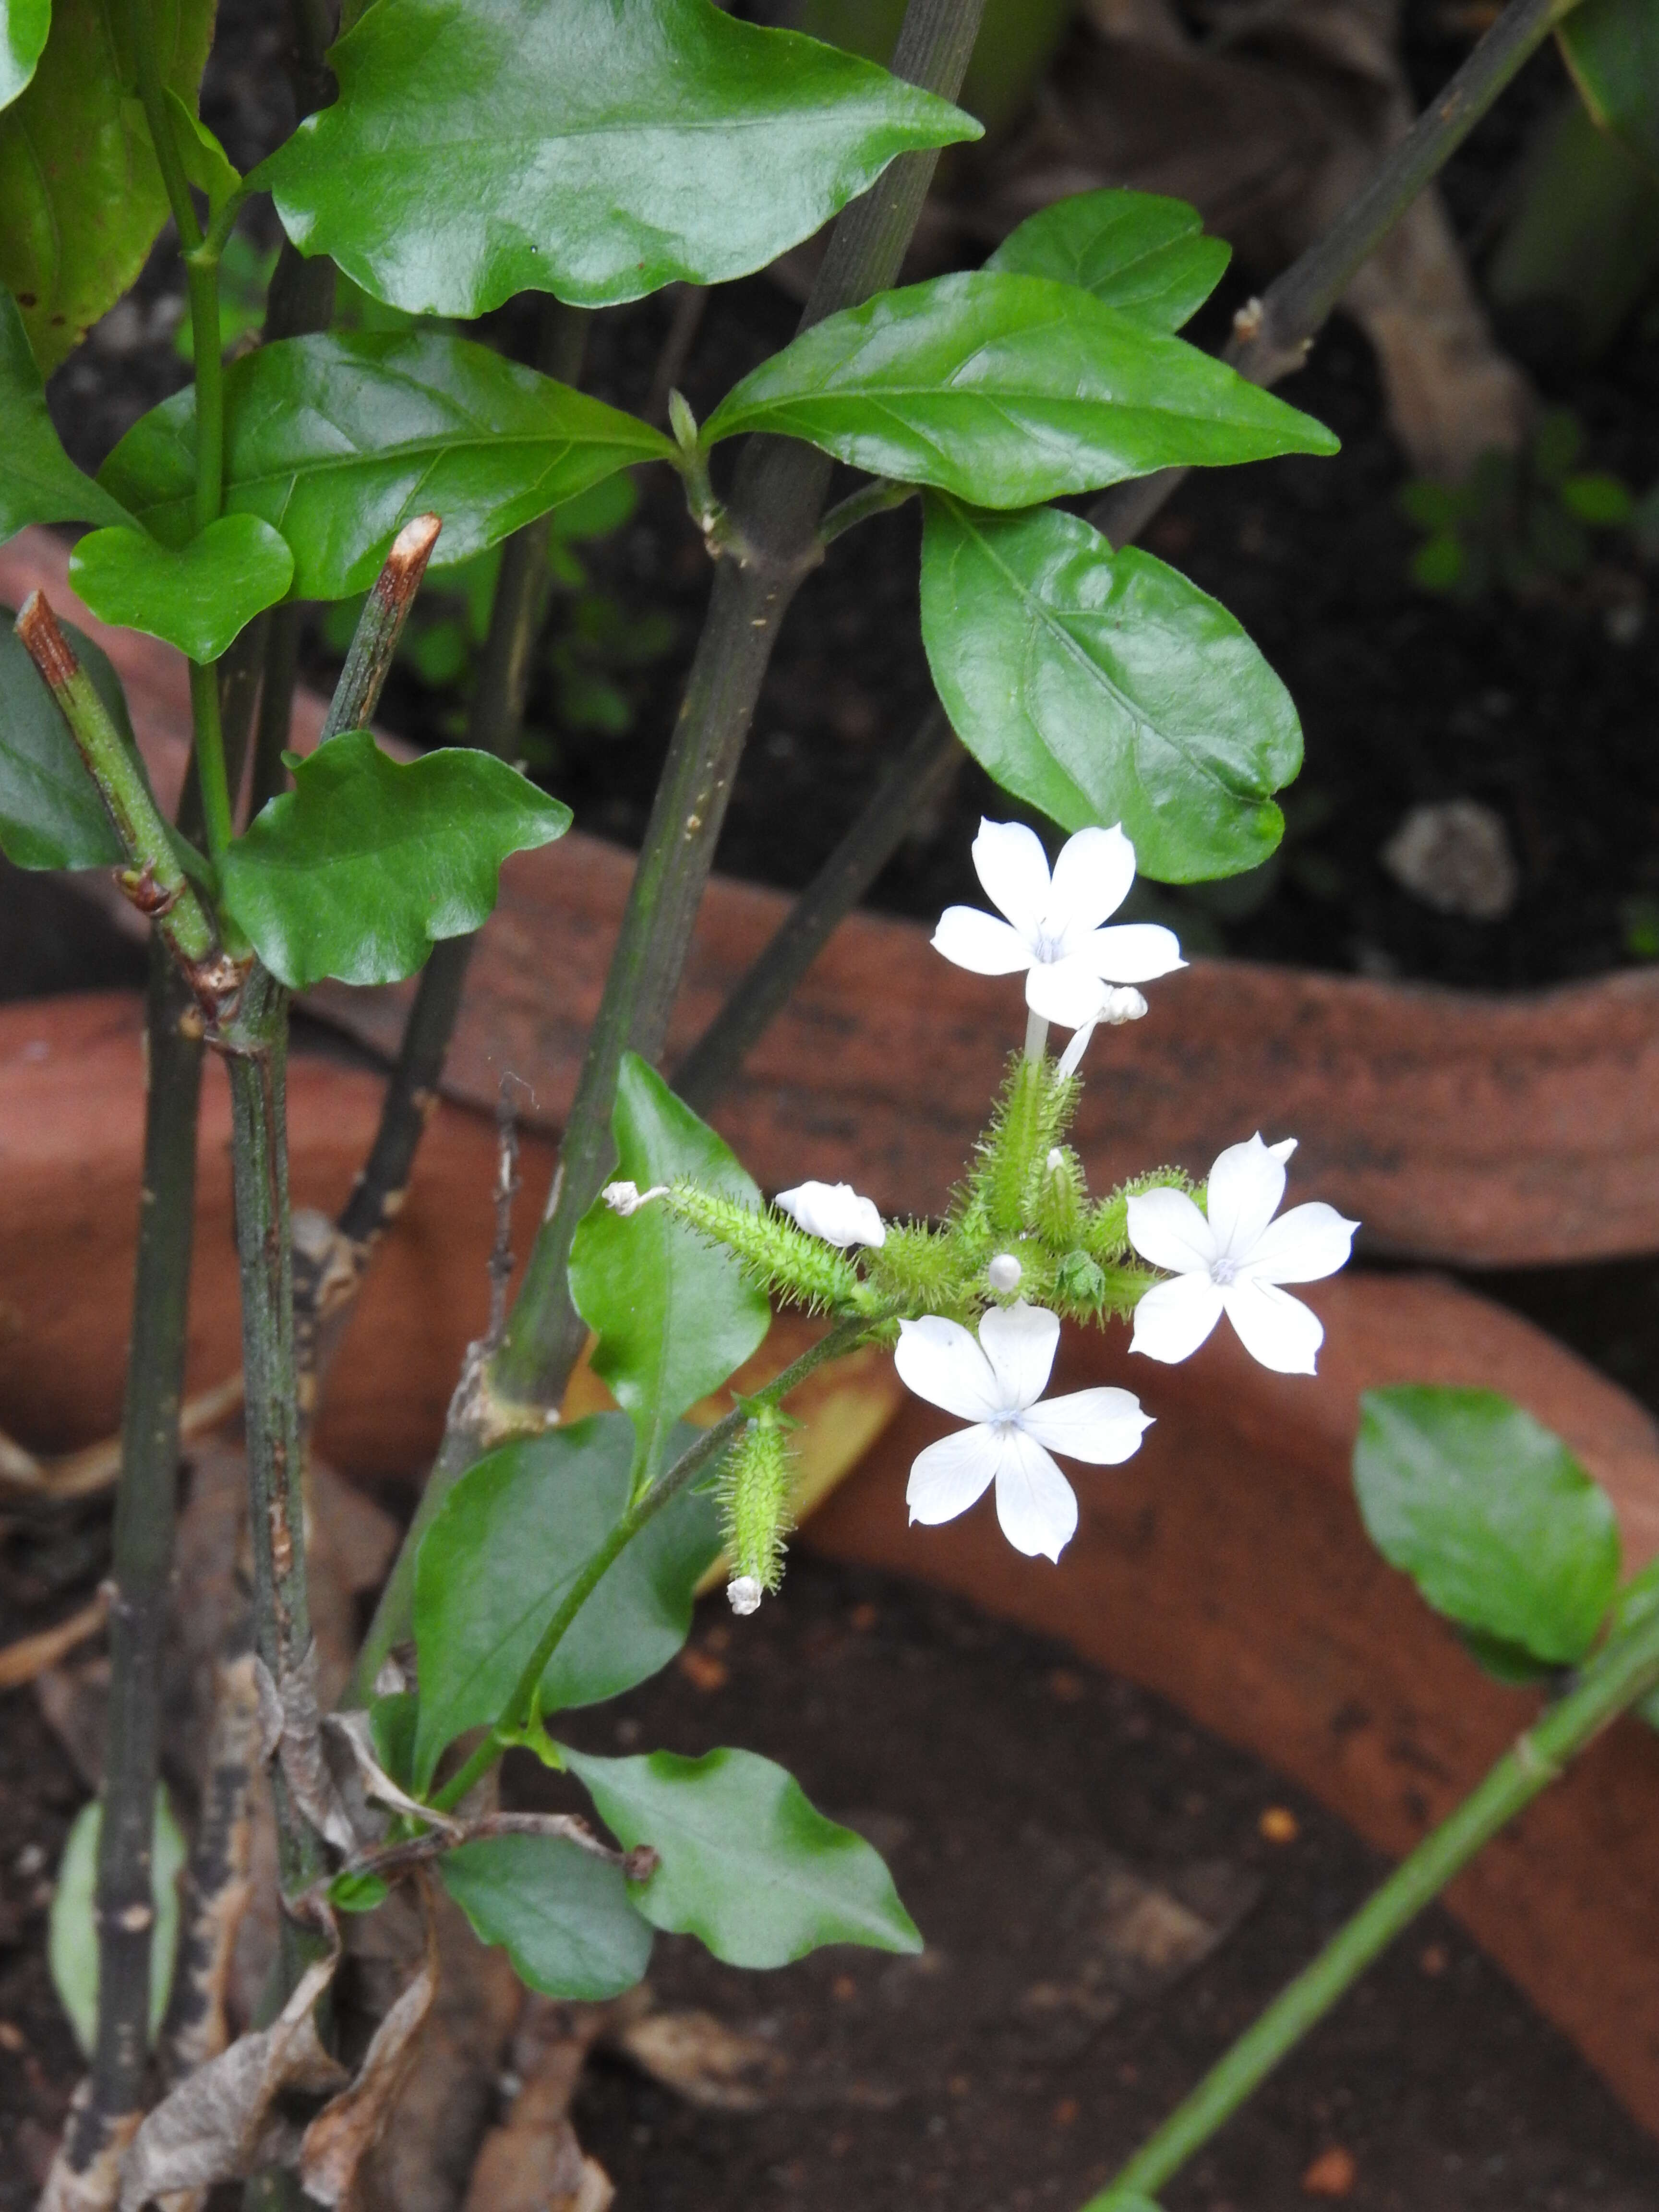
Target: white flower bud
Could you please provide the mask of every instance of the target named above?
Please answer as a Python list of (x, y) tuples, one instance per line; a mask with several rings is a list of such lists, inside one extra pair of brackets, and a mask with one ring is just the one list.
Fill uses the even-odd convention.
[(1000, 1293), (1009, 1293), (1018, 1289), (1023, 1278), (1023, 1268), (1019, 1259), (1011, 1253), (1002, 1253), (993, 1258), (988, 1267), (988, 1277), (992, 1289)]
[(746, 1616), (757, 1612), (762, 1601), (763, 1586), (758, 1578), (751, 1575), (744, 1575), (731, 1580), (727, 1588), (728, 1600), (733, 1613), (740, 1616)]
[(855, 1192), (849, 1184), (810, 1181), (777, 1195), (776, 1205), (806, 1232), (842, 1249), (854, 1243), (879, 1249), (885, 1243), (885, 1229), (874, 1202)]
[(1106, 992), (1099, 1019), (1108, 1025), (1117, 1026), (1144, 1018), (1148, 1011), (1148, 1002), (1140, 992), (1132, 987), (1118, 986)]
[(1063, 1148), (1054, 1146), (1048, 1152), (1045, 1164), (1047, 1172), (1052, 1175), (1062, 1170), (1065, 1164), (1065, 1153)]
[(632, 1181), (617, 1181), (604, 1187), (602, 1196), (612, 1211), (624, 1218), (629, 1217), (647, 1203), (668, 1194), (668, 1186), (656, 1186), (642, 1193)]

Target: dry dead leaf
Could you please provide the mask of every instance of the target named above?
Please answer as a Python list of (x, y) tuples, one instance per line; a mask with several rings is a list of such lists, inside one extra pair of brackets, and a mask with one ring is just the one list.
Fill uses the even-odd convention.
[(246, 1652), (220, 1669), (204, 1792), (184, 1879), (184, 1926), (178, 1966), (162, 2038), (163, 2060), (172, 2078), (179, 2080), (224, 2050), (229, 2040), (228, 1996), (237, 1936), (249, 1900), (253, 1830), (252, 1796), (260, 1731), (255, 1657)]
[(615, 2191), (601, 2166), (584, 2154), (568, 2114), (588, 2051), (604, 2031), (637, 2008), (638, 1991), (612, 2005), (562, 2004), (543, 1998), (531, 1998), (513, 2047), (513, 2068), (520, 2085), (506, 2119), (487, 2134), (480, 2146), (469, 2187), (464, 2212), (605, 2212)]
[(101, 2141), (90, 2146), (78, 2140), (79, 2126), (90, 2102), (91, 2082), (88, 2079), (76, 2091), (59, 2146), (52, 2160), (38, 2206), (38, 2212), (113, 2212), (121, 2190), (121, 2163), (143, 2116), (136, 2112), (104, 2124)]
[(355, 2080), (313, 2120), (306, 2131), (301, 2148), (300, 2175), (306, 2194), (328, 2206), (339, 2206), (351, 2197), (359, 2165), (383, 2134), (413, 2065), (417, 2039), (433, 2008), (440, 1972), (435, 1918), (426, 1879), (418, 1876), (426, 1923), (426, 1951), (420, 1970), (378, 2026)]
[(733, 2031), (707, 2011), (653, 2011), (627, 2024), (610, 2037), (611, 2043), (652, 2078), (696, 2106), (730, 2111), (753, 2111), (763, 2106), (784, 2069), (778, 2053), (766, 2041)]

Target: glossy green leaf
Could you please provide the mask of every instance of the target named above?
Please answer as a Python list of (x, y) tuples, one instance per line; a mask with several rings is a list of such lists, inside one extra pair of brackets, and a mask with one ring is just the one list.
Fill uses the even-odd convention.
[(1117, 552), (1084, 520), (1051, 507), (1005, 514), (969, 508), (936, 494), (927, 502), (921, 574), (922, 633), (939, 696), (963, 743), (1000, 786), (1069, 830), (1122, 823), (1144, 875), (1178, 883), (1229, 875), (1255, 866), (1279, 844), (1284, 823), (1270, 794), (1294, 777), (1303, 759), (1300, 724), (1288, 692), (1232, 616), (1173, 568), (1133, 547)]
[[(599, 1337), (591, 1364), (635, 1425), (641, 1477), (655, 1475), (668, 1431), (690, 1406), (719, 1387), (761, 1344), (769, 1325), (769, 1304), (729, 1252), (705, 1243), (659, 1205), (650, 1205), (623, 1218), (599, 1198), (576, 1229), (569, 1266), (570, 1293), (578, 1312)], [(618, 1176), (645, 1190), (685, 1176), (708, 1193), (758, 1208), (760, 1193), (726, 1146), (638, 1055), (623, 1054), (613, 1116)]]
[(275, 529), (252, 514), (240, 514), (219, 517), (180, 549), (164, 547), (142, 531), (128, 527), (97, 530), (80, 540), (70, 558), (70, 580), (90, 611), (107, 622), (163, 639), (200, 664), (216, 661), (256, 615), (285, 597), (295, 566), (288, 544)]
[(187, 179), (206, 196), (211, 214), (216, 214), (240, 187), (240, 175), (229, 161), (218, 138), (191, 110), (170, 87), (164, 95), (174, 130), (179, 155)]
[(659, 1929), (695, 1935), (719, 1958), (733, 1966), (759, 1968), (783, 1966), (825, 1943), (851, 1942), (900, 1953), (919, 1953), (923, 1943), (880, 1856), (861, 1837), (818, 1814), (786, 1770), (750, 1752), (722, 1747), (696, 1759), (663, 1752), (628, 1759), (601, 1759), (562, 1747), (568, 1764), (588, 1789), (604, 1820), (626, 1848), (647, 1843), (659, 1854), (660, 1864), (647, 1881), (632, 1887), (636, 1908)]
[(270, 190), (289, 235), (306, 253), (327, 252), (367, 291), (410, 311), (474, 317), (529, 288), (592, 307), (634, 300), (677, 279), (711, 284), (754, 271), (813, 233), (899, 153), (979, 136), (979, 126), (957, 109), (860, 60), (788, 33), (757, 28), (701, 0), (400, 0), (395, 8), (372, 8), (331, 52), (341, 98), (311, 118), (253, 174), (256, 185)]
[[(0, 607), (0, 848), (15, 865), (29, 870), (76, 870), (121, 866), (127, 856), (58, 708), (12, 626), (11, 611)], [(120, 681), (100, 649), (71, 624), (63, 623), (64, 630), (128, 748), (137, 752)]]
[(1242, 462), (1294, 452), (1334, 453), (1338, 441), (1325, 428), (1182, 341), (1155, 333), (1075, 287), (1044, 278), (982, 271), (943, 277), (887, 294), (818, 323), (741, 381), (703, 426), (705, 445), (750, 429), (793, 434), (869, 471), (932, 485), (983, 507), (1012, 508), (1109, 484), (1168, 465)]
[[(462, 560), (633, 462), (669, 455), (670, 441), (647, 424), (468, 341), (442, 332), (332, 334), (273, 343), (232, 364), (227, 373), (226, 507), (258, 515), (282, 532), (295, 554), (294, 596), (336, 599), (370, 587), (398, 528), (420, 512), (436, 512), (444, 521), (434, 565)], [(194, 395), (188, 388), (145, 415), (113, 449), (99, 480), (164, 543), (180, 545), (193, 533)]]
[(1202, 218), (1192, 206), (1172, 197), (1104, 188), (1055, 201), (1023, 222), (985, 262), (991, 270), (1048, 278), (1077, 285), (1149, 329), (1168, 334), (1180, 328), (1211, 294), (1227, 266), (1232, 249), (1223, 240), (1202, 235)]
[(335, 737), (294, 769), (295, 790), (272, 799), (226, 854), (222, 871), (224, 902), (269, 969), (292, 989), (303, 989), (327, 976), (357, 984), (398, 981), (422, 966), (433, 942), (475, 931), (495, 908), (501, 865), (511, 854), (552, 842), (569, 827), (570, 811), (498, 758), (466, 749), (441, 749), (402, 765), (382, 753), (367, 731)]
[[(0, 282), (17, 297), (35, 356), (45, 370), (55, 367), (136, 280), (168, 213), (166, 195), (126, 54), (123, 10), (105, 0), (55, 0), (51, 31), (31, 82), (0, 117)], [(163, 77), (192, 112), (212, 31), (216, 0), (157, 0), (147, 12)]]
[(515, 1834), (468, 1843), (443, 1856), (437, 1865), (441, 1878), (483, 1942), (505, 1946), (521, 1981), (545, 1996), (568, 2000), (599, 2001), (618, 1996), (643, 1978), (653, 1940), (651, 1928), (632, 1906), (622, 1869), (563, 1838)]
[(1487, 1390), (1402, 1386), (1364, 1393), (1354, 1465), (1355, 1488), (1369, 1533), (1389, 1562), (1410, 1574), (1427, 1602), (1467, 1630), (1514, 1645), (1547, 1664), (1569, 1664), (1582, 1657), (1594, 1640), (1615, 1596), (1620, 1544), (1611, 1503), (1559, 1437), (1503, 1395)]
[(51, 21), (51, 0), (0, 0), (0, 109), (10, 105), (24, 90), (31, 80), (47, 39)]
[[(82, 1808), (69, 1832), (53, 1893), (48, 1930), (48, 1961), (53, 1984), (83, 2053), (90, 2057), (96, 2042), (100, 1964), (94, 1907), (102, 1805), (97, 1799)], [(187, 1844), (163, 1790), (157, 1788), (151, 1875), (155, 1911), (151, 1942), (149, 2029), (153, 2038), (165, 2014), (177, 1953), (179, 1923), (178, 1880), (187, 1857)]]
[(1558, 37), (1569, 68), (1589, 113), (1600, 126), (1615, 134), (1650, 168), (1659, 173), (1659, 15), (1651, 0), (1583, 0), (1558, 27)]
[[(414, 1788), (425, 1789), (446, 1747), (467, 1728), (495, 1720), (576, 1574), (615, 1527), (630, 1502), (633, 1440), (627, 1419), (611, 1413), (498, 1448), (477, 1462), (452, 1490), (422, 1538), (416, 1565), (415, 1623), (421, 1690), (411, 1771)], [(541, 1708), (548, 1712), (614, 1697), (656, 1672), (678, 1652), (690, 1630), (696, 1586), (720, 1549), (717, 1509), (706, 1493), (684, 1492), (649, 1522), (599, 1582), (555, 1652), (541, 1682)]]
[(0, 418), (5, 425), (0, 445), (0, 543), (30, 523), (82, 520), (117, 525), (131, 523), (131, 516), (111, 494), (76, 466), (65, 452), (48, 413), (42, 380), (17, 305), (9, 294), (0, 290)]

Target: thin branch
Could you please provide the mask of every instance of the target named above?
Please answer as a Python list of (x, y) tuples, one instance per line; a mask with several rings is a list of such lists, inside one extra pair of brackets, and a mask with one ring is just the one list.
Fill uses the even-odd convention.
[(830, 508), (823, 516), (818, 533), (820, 545), (826, 548), (848, 530), (880, 513), (895, 509), (919, 494), (921, 486), (878, 477)]
[(391, 668), (400, 635), (439, 538), (442, 523), (437, 514), (427, 514), (414, 518), (398, 531), (357, 623), (344, 666), (336, 685), (319, 738), (319, 744), (343, 732), (367, 726)]

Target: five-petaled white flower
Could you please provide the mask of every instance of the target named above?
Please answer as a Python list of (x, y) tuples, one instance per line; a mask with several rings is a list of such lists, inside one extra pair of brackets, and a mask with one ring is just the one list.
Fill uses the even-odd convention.
[(998, 1516), (1003, 1532), (1018, 1551), (1056, 1560), (1079, 1522), (1076, 1496), (1050, 1455), (1054, 1450), (1091, 1464), (1119, 1464), (1133, 1455), (1150, 1421), (1133, 1393), (1103, 1386), (1039, 1402), (1051, 1371), (1060, 1328), (1055, 1315), (1021, 1301), (1009, 1308), (989, 1308), (980, 1321), (978, 1340), (959, 1323), (935, 1316), (902, 1322), (895, 1364), (913, 1393), (974, 1425), (926, 1448), (913, 1463), (907, 1494), (911, 1522), (939, 1524), (969, 1510), (994, 1480)]
[(1185, 1359), (1206, 1340), (1224, 1310), (1248, 1352), (1260, 1363), (1281, 1373), (1313, 1373), (1324, 1329), (1311, 1310), (1278, 1286), (1327, 1278), (1346, 1263), (1357, 1224), (1322, 1201), (1304, 1203), (1273, 1218), (1285, 1188), (1285, 1163), (1297, 1140), (1266, 1146), (1259, 1135), (1224, 1150), (1215, 1161), (1207, 1184), (1207, 1215), (1184, 1193), (1164, 1188), (1131, 1196), (1127, 1203), (1128, 1238), (1144, 1258), (1172, 1274), (1143, 1295), (1135, 1310), (1132, 1349), (1170, 1364)]
[(1124, 901), (1136, 872), (1133, 847), (1121, 828), (1085, 828), (1066, 841), (1051, 872), (1042, 843), (1030, 828), (982, 820), (971, 852), (980, 881), (1005, 920), (963, 905), (945, 909), (932, 941), (934, 948), (957, 965), (988, 975), (1025, 971), (1027, 1006), (1040, 1018), (1074, 1030), (1099, 1019), (1104, 984), (1129, 985), (1161, 976), (1184, 965), (1174, 933), (1153, 923), (1102, 926)]
[(875, 1204), (843, 1182), (833, 1185), (810, 1180), (777, 1195), (775, 1204), (803, 1230), (829, 1243), (843, 1249), (854, 1243), (880, 1249), (885, 1243), (886, 1231)]

